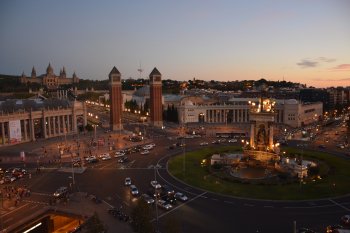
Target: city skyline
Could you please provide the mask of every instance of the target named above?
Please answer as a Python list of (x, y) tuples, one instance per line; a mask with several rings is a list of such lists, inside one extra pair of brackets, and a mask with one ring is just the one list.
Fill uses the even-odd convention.
[(78, 76), (85, 79), (106, 79), (111, 68), (115, 65), (121, 73), (123, 78), (140, 78), (138, 70), (141, 63), (143, 71), (142, 77), (147, 77), (155, 65), (162, 74), (164, 79), (188, 80), (193, 78), (205, 80), (231, 81), (240, 80), (257, 80), (261, 78), (274, 81), (283, 80), (301, 83), (316, 87), (349, 86), (350, 76), (350, 48), (349, 44), (350, 30), (347, 24), (350, 20), (350, 2), (340, 1), (299, 1), (265, 1), (252, 4), (241, 1), (182, 1), (172, 2), (154, 1), (125, 3), (109, 1), (101, 3), (86, 1), (5, 1), (0, 3), (1, 14), (0, 73), (4, 74), (19, 75), (24, 71), (28, 76), (34, 64), (38, 75), (44, 73), (49, 62), (54, 68), (54, 72), (58, 75), (60, 67), (65, 66), (68, 75), (76, 71)]

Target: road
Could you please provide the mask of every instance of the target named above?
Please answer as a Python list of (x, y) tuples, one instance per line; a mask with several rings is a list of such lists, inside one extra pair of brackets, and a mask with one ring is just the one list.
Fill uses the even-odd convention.
[[(238, 232), (242, 233), (259, 232), (293, 232), (293, 221), (297, 222), (298, 227), (309, 227), (321, 231), (327, 225), (339, 223), (339, 219), (342, 215), (350, 213), (350, 198), (346, 197), (309, 201), (262, 201), (224, 196), (191, 187), (175, 179), (167, 172), (166, 167), (168, 158), (182, 153), (182, 148), (177, 148), (169, 151), (168, 146), (176, 142), (176, 135), (160, 130), (152, 130), (146, 126), (147, 134), (156, 145), (149, 155), (143, 155), (136, 153), (129, 155), (129, 164), (119, 164), (115, 158), (107, 161), (101, 161), (95, 164), (88, 164), (85, 172), (81, 174), (74, 174), (76, 190), (97, 196), (110, 205), (117, 207), (122, 205), (129, 214), (137, 199), (131, 196), (128, 187), (123, 186), (125, 177), (130, 177), (141, 193), (146, 192), (150, 186), (150, 181), (154, 179), (156, 170), (156, 179), (162, 184), (167, 183), (174, 187), (176, 191), (180, 191), (186, 194), (190, 199), (187, 203), (178, 203), (175, 208), (170, 211), (159, 210), (159, 228), (164, 230), (166, 222), (170, 220), (178, 221), (183, 232)], [(18, 181), (15, 185), (26, 185), (32, 189), (32, 196), (24, 200), (18, 208), (1, 216), (3, 225), (14, 223), (24, 215), (48, 204), (53, 192), (60, 186), (69, 186), (72, 181), (72, 173), (68, 168), (67, 172), (62, 172), (53, 165), (48, 169), (42, 169), (41, 174), (33, 174), (32, 179), (25, 179)], [(210, 143), (211, 139), (186, 139), (187, 151), (199, 148), (199, 142), (206, 140)], [(36, 163), (28, 163), (27, 168), (32, 169), (36, 168)], [(125, 127), (131, 131), (138, 125), (130, 124)], [(153, 169), (156, 164), (160, 165), (158, 169)], [(221, 146), (210, 144), (208, 146)], [(17, 166), (15, 163), (10, 166)]]

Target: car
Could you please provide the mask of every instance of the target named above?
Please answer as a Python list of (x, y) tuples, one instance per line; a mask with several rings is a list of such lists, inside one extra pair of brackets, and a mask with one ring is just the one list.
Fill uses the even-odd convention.
[(226, 142), (226, 139), (225, 138), (217, 140), (220, 142), (218, 143), (222, 143)]
[(102, 159), (103, 161), (108, 160), (112, 159), (110, 158), (112, 157), (108, 154), (102, 157)]
[(212, 141), (212, 144), (219, 144), (221, 142), (219, 140), (216, 140)]
[(173, 188), (168, 185), (164, 184), (166, 185), (163, 185), (161, 186), (162, 192), (164, 195), (173, 196), (175, 192)]
[(140, 154), (143, 155), (149, 154), (151, 152), (148, 150), (143, 150), (145, 151), (141, 151)]
[(126, 177), (124, 183), (125, 186), (130, 186), (132, 184), (131, 179), (130, 177)]
[(173, 206), (165, 201), (161, 199), (157, 201), (157, 205), (162, 208), (166, 210), (170, 210)]
[(155, 201), (154, 200), (150, 195), (146, 194), (142, 194), (141, 196), (141, 200), (142, 199), (148, 204), (154, 204)]
[(167, 195), (165, 195), (160, 198), (168, 203), (172, 204), (170, 205), (175, 205), (176, 203), (176, 197), (175, 199), (174, 195), (169, 195), (171, 196)]
[(150, 182), (150, 183), (153, 188), (157, 189), (161, 189), (163, 187), (155, 180), (153, 181)]
[(98, 157), (101, 159), (106, 156), (109, 156), (109, 153), (102, 153), (104, 154), (100, 154)]
[(115, 156), (114, 157), (116, 158), (125, 156), (125, 153), (120, 151), (116, 151), (118, 152), (115, 152)]
[(298, 233), (316, 233), (316, 232), (308, 228), (300, 228), (302, 229), (298, 229), (297, 232)]
[(66, 196), (68, 193), (68, 188), (64, 186), (63, 186), (59, 188), (54, 192), (53, 196), (56, 198), (61, 198), (66, 197)]
[(128, 157), (124, 156), (126, 157), (121, 157), (120, 160), (119, 158), (117, 162), (120, 163), (124, 163), (128, 162)]
[(177, 200), (186, 201), (188, 200), (188, 197), (182, 193), (180, 192), (176, 192), (174, 195), (174, 196)]
[(139, 192), (136, 186), (134, 185), (130, 185), (130, 192), (133, 196), (137, 196), (139, 193)]
[(201, 141), (200, 146), (203, 146), (208, 145), (208, 142), (202, 142)]
[(227, 142), (232, 143), (236, 143), (237, 141), (237, 139), (231, 139)]
[(342, 233), (341, 229), (342, 230), (343, 230), (343, 226), (339, 225), (330, 225), (326, 227), (325, 232), (328, 233)]
[(345, 215), (341, 217), (341, 223), (347, 226), (350, 226), (350, 214), (346, 215)]
[(327, 147), (324, 145), (319, 145), (318, 147), (321, 149), (325, 149)]

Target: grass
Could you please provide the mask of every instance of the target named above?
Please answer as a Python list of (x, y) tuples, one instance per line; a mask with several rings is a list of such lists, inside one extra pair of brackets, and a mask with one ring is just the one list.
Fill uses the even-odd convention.
[(327, 174), (321, 179), (314, 182), (310, 181), (304, 184), (295, 183), (289, 184), (272, 185), (236, 183), (232, 181), (221, 179), (211, 174), (207, 166), (201, 166), (202, 159), (210, 159), (211, 154), (225, 152), (240, 151), (240, 147), (230, 146), (218, 148), (207, 148), (196, 151), (186, 153), (186, 155), (181, 155), (174, 157), (170, 160), (168, 165), (170, 173), (179, 179), (193, 186), (201, 188), (209, 191), (232, 196), (252, 198), (276, 200), (299, 200), (325, 198), (342, 195), (350, 193), (350, 161), (342, 158), (336, 157), (327, 153), (307, 151), (301, 152), (301, 150), (289, 148), (286, 149), (287, 153), (302, 153), (304, 159), (311, 159), (320, 161), (320, 166), (321, 174)]

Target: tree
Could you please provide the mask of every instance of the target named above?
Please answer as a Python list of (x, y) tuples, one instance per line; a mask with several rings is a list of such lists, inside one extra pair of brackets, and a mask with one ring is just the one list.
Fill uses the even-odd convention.
[(132, 226), (135, 232), (145, 233), (149, 233), (154, 232), (154, 228), (151, 222), (152, 211), (148, 205), (143, 199), (139, 199), (137, 203), (137, 204), (133, 210), (131, 215), (133, 220), (132, 222)]

